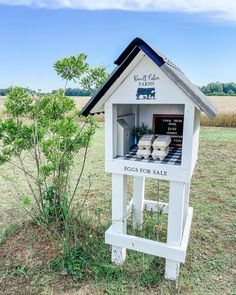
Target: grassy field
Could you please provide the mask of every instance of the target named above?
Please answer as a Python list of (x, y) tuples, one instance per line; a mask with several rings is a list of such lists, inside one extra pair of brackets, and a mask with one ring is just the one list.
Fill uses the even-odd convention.
[[(210, 96), (209, 99), (215, 104), (218, 109), (218, 113), (217, 115), (213, 120), (209, 118), (203, 113), (201, 115), (201, 125), (204, 126), (226, 127), (236, 127), (236, 96)], [(77, 105), (78, 109), (80, 109), (86, 104), (89, 99), (89, 97), (72, 97)], [(98, 122), (103, 122), (104, 120), (104, 115), (102, 114), (98, 114), (100, 115), (95, 115)], [(3, 103), (4, 97), (0, 97), (0, 111), (2, 114), (3, 110), (3, 106), (2, 101)]]
[[(218, 109), (219, 113), (220, 112), (226, 113), (224, 112), (232, 113), (230, 112), (235, 113), (236, 111), (236, 96), (209, 96), (209, 99), (215, 104)], [(86, 97), (76, 97), (74, 98), (77, 104), (80, 108), (84, 106), (84, 105), (88, 100), (90, 98)]]
[[(236, 200), (236, 160), (235, 156), (236, 144), (236, 129), (230, 128), (211, 128), (205, 127), (201, 129), (200, 151), (199, 158), (192, 181), (190, 203), (194, 210), (193, 222), (186, 263), (182, 266), (179, 279), (176, 283), (163, 280), (164, 266), (164, 259), (129, 251), (127, 260), (123, 266), (113, 266), (110, 262), (110, 247), (104, 244), (104, 231), (109, 226), (111, 213), (111, 176), (104, 172), (104, 131), (102, 123), (101, 128), (97, 130), (93, 144), (90, 150), (85, 172), (78, 197), (82, 203), (84, 198), (89, 174), (92, 178), (92, 186), (83, 213), (83, 224), (79, 224), (80, 232), (79, 238), (81, 242), (81, 259), (88, 262), (81, 277), (73, 278), (58, 270), (55, 258), (60, 254), (60, 245), (48, 233), (28, 222), (14, 197), (14, 192), (6, 178), (14, 180), (15, 184), (25, 186), (21, 176), (10, 167), (6, 166), (1, 168), (0, 179), (1, 183), (0, 192), (1, 199), (0, 206), (0, 228), (2, 232), (0, 239), (0, 294), (63, 294), (67, 295), (78, 294), (162, 294), (205, 295), (236, 294), (236, 235)], [(153, 239), (165, 240), (166, 230), (166, 218), (159, 214), (145, 214), (145, 226), (141, 235)], [(148, 179), (145, 193), (147, 199), (167, 201), (167, 183)], [(131, 180), (129, 180), (129, 197), (131, 193)]]
[(209, 98), (217, 107), (220, 113), (221, 112), (236, 112), (236, 96), (209, 96)]

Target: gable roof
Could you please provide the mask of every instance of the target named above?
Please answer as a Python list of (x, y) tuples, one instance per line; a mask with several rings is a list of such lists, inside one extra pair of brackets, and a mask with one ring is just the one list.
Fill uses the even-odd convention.
[(163, 54), (149, 46), (146, 42), (139, 38), (135, 38), (127, 47), (121, 54), (114, 63), (118, 66), (116, 68), (112, 73), (106, 81), (98, 90), (95, 94), (81, 110), (81, 114), (85, 116), (89, 115), (91, 111), (94, 107), (105, 94), (108, 90), (115, 82), (138, 54), (141, 51), (149, 57), (154, 63), (158, 65), (161, 70), (191, 99), (196, 106), (197, 106), (211, 118), (215, 117), (217, 113), (217, 109), (205, 95), (201, 92), (199, 88), (190, 81), (178, 67), (167, 58)]

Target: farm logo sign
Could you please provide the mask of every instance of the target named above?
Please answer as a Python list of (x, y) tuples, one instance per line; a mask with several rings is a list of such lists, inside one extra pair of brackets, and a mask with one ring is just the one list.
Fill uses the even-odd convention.
[(155, 99), (156, 95), (156, 90), (154, 86), (155, 86), (155, 82), (160, 79), (156, 74), (147, 74), (145, 75), (134, 75), (134, 82), (136, 82), (138, 86), (136, 94), (136, 99), (139, 100), (150, 100)]

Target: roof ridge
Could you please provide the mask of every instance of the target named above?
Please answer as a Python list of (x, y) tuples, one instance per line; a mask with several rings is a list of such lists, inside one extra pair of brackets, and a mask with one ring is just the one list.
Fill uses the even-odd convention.
[(183, 73), (181, 69), (174, 63), (161, 52), (160, 51), (155, 49), (146, 43), (145, 41), (138, 37), (134, 38), (129, 44), (123, 51), (120, 55), (114, 62), (114, 64), (119, 65), (123, 62), (125, 58), (129, 55), (136, 46), (140, 48), (141, 50), (144, 45), (148, 50), (149, 50), (156, 53), (163, 61), (164, 62)]

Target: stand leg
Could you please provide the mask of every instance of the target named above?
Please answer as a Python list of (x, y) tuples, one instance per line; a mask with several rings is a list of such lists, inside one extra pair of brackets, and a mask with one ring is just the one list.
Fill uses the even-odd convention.
[[(182, 238), (183, 231), (184, 215), (184, 211), (185, 189), (185, 183), (170, 181), (169, 199), (168, 222), (167, 244), (178, 246), (180, 246)], [(177, 261), (166, 259), (165, 278), (171, 280), (176, 280), (178, 276), (179, 272), (180, 263)]]
[[(127, 176), (119, 174), (112, 174), (112, 231), (115, 233), (126, 233), (126, 221), (125, 217), (127, 208)], [(125, 261), (126, 255), (126, 249), (121, 247), (117, 247), (116, 245), (112, 246), (112, 262), (113, 262), (117, 264), (121, 264)]]
[(133, 178), (133, 228), (141, 230), (142, 229), (143, 219), (143, 214), (144, 198), (145, 182), (145, 178), (143, 177), (136, 176), (134, 177)]
[(184, 199), (185, 197), (184, 202), (184, 216), (183, 229), (184, 231), (184, 228), (188, 212), (189, 202), (190, 185), (190, 183), (186, 183), (185, 186), (185, 195)]

